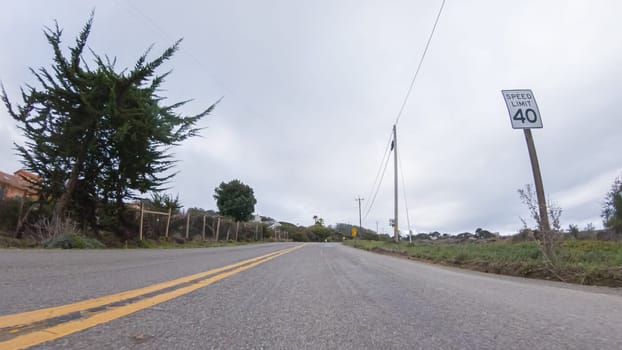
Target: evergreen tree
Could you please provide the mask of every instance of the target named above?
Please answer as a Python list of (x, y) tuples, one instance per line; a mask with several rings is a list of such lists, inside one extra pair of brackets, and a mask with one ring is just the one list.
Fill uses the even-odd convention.
[(175, 110), (189, 101), (184, 101), (168, 105), (163, 104), (164, 98), (156, 94), (169, 72), (156, 76), (156, 70), (178, 50), (181, 39), (154, 60), (148, 61), (149, 48), (137, 61), (131, 70), (115, 70), (115, 60), (92, 53), (95, 62), (89, 66), (82, 58), (93, 23), (92, 13), (66, 57), (60, 47), (62, 31), (57, 24), (52, 28), (46, 28), (44, 34), (53, 50), (54, 57), (51, 68), (30, 69), (41, 87), (28, 86), (21, 93), (23, 104), (13, 107), (2, 85), (2, 99), (10, 114), (19, 124), (27, 140), (25, 144), (15, 146), (26, 168), (38, 175), (43, 180), (39, 184), (41, 201), (53, 204), (55, 218), (63, 217), (69, 210), (80, 221), (94, 224), (97, 207), (103, 205), (119, 216), (122, 211), (124, 200), (137, 194), (157, 190), (174, 175), (167, 173), (176, 163), (168, 152), (169, 148), (198, 133), (197, 122), (212, 111), (215, 104), (195, 116), (182, 116)]

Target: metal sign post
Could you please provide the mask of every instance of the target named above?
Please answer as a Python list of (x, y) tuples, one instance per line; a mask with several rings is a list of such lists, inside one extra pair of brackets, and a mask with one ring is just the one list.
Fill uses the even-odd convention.
[(517, 129), (523, 129), (531, 163), (539, 209), (541, 230), (546, 232), (550, 231), (544, 188), (535, 146), (531, 132), (531, 128), (543, 128), (542, 121), (538, 107), (534, 96), (532, 90), (502, 90), (502, 94), (509, 112), (512, 128)]

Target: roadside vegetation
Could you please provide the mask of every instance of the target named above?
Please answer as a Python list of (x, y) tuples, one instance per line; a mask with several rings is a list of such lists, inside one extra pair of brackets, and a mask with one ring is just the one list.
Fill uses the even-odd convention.
[(622, 177), (617, 177), (605, 198), (602, 210), (604, 230), (595, 230), (593, 224), (588, 224), (582, 231), (575, 225), (569, 225), (567, 230), (562, 230), (560, 224), (561, 208), (549, 203), (548, 213), (552, 223), (552, 230), (543, 232), (533, 190), (529, 185), (519, 191), (520, 198), (526, 205), (536, 224), (536, 228), (529, 228), (526, 221), (521, 218), (523, 229), (516, 235), (503, 237), (484, 229), (478, 228), (474, 234), (466, 232), (456, 235), (442, 234), (438, 232), (421, 233), (411, 237), (412, 242), (404, 239), (398, 242), (387, 238), (381, 241), (357, 240), (349, 240), (343, 243), (352, 247), (434, 263), (491, 273), (562, 281), (572, 283), (618, 287), (622, 287)]
[(537, 243), (531, 240), (525, 241), (521, 238), (509, 237), (503, 239), (484, 241), (439, 240), (438, 241), (418, 240), (411, 244), (407, 242), (351, 240), (345, 241), (346, 245), (375, 252), (396, 255), (423, 261), (491, 273), (552, 280), (559, 280), (572, 283), (618, 287), (622, 287), (622, 242), (616, 241), (579, 240), (570, 238), (562, 242), (557, 270), (551, 271), (538, 247)]

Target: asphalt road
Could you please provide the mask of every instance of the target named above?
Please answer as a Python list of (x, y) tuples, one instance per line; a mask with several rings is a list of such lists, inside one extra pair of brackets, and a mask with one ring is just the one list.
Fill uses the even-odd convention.
[[(179, 297), (70, 335), (33, 347), (33, 349), (436, 349), (622, 349), (622, 292), (616, 289), (581, 287), (558, 283), (497, 276), (430, 265), (371, 253), (335, 244), (308, 244), (301, 248), (274, 258)], [(241, 247), (175, 250), (35, 251), (0, 250), (0, 315), (9, 314), (69, 303), (145, 286), (208, 270), (296, 245), (292, 244), (263, 244)]]

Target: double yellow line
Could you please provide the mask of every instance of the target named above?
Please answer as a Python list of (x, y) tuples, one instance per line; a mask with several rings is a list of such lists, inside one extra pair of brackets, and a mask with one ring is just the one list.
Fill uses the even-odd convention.
[[(5, 350), (22, 349), (66, 336), (133, 313), (189, 293), (213, 283), (226, 278), (293, 251), (302, 247), (302, 245), (291, 248), (283, 249), (278, 251), (211, 270), (164, 282), (145, 287), (65, 305), (9, 315), (0, 316), (0, 348)], [(56, 321), (53, 319), (78, 313), (74, 319), (66, 322)]]

